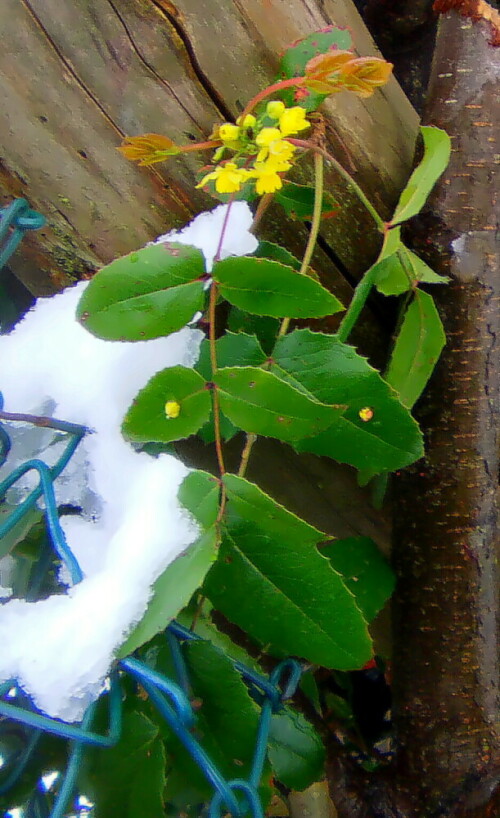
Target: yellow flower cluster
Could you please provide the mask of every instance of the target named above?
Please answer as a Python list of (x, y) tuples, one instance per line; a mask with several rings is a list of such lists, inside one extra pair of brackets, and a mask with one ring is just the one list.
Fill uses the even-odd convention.
[[(204, 187), (209, 181), (214, 181), (216, 192), (223, 194), (238, 192), (248, 180), (255, 180), (255, 189), (258, 195), (274, 192), (282, 187), (282, 179), (280, 174), (292, 168), (292, 160), (296, 147), (284, 137), (296, 135), (310, 125), (306, 118), (304, 109), (298, 106), (287, 108), (282, 101), (272, 101), (267, 104), (264, 115), (258, 119), (251, 114), (237, 120), (236, 124), (228, 123), (221, 124), (213, 136), (223, 142), (222, 146), (215, 154), (217, 161), (227, 149), (237, 152), (231, 161), (224, 161), (217, 165), (214, 170), (204, 176), (197, 187)], [(253, 164), (248, 163), (251, 157)]]

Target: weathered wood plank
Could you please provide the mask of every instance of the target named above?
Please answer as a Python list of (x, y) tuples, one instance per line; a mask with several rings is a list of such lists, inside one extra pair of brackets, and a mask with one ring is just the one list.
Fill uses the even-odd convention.
[[(26, 241), (23, 252), (32, 265), (13, 264), (36, 294), (58, 287), (72, 274), (77, 277), (177, 224), (213, 201), (192, 187), (199, 158), (182, 158), (148, 171), (131, 166), (115, 151), (122, 135), (150, 131), (165, 132), (182, 142), (207, 136), (215, 122), (238, 114), (246, 99), (274, 77), (279, 52), (290, 41), (333, 20), (353, 28), (356, 42), (362, 53), (374, 53), (374, 46), (350, 0), (321, 3), (316, 0), (253, 0), (249, 2), (198, 0), (124, 0), (118, 4), (109, 0), (5, 0), (3, 7), (4, 48), (0, 57), (1, 191), (5, 197), (24, 194), (49, 217), (49, 228)], [(383, 206), (390, 204), (410, 168), (417, 118), (394, 81), (387, 90), (364, 102), (340, 95), (329, 108), (329, 132), (336, 155), (357, 170), (368, 193)], [(324, 235), (337, 256), (354, 276), (369, 262), (378, 239), (367, 217), (333, 176), (330, 177), (344, 208), (339, 217), (325, 226)], [(299, 254), (305, 233), (298, 224), (284, 229), (280, 215), (271, 214), (269, 235), (278, 235)], [(345, 300), (350, 292), (332, 263), (320, 252), (316, 262)], [(365, 239), (351, 247), (346, 239), (360, 229)], [(41, 271), (35, 276), (29, 274), (37, 265)]]

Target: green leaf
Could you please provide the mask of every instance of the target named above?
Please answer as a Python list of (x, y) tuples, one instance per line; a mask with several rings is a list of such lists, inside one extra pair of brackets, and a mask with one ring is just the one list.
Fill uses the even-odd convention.
[(351, 593), (346, 587), (341, 577), (310, 543), (271, 537), (254, 524), (246, 522), (231, 526), (223, 538), (218, 559), (206, 577), (204, 592), (216, 608), (260, 643), (272, 654), (278, 656), (295, 655), (324, 666), (342, 669), (354, 669), (363, 666), (371, 655), (371, 644), (365, 621)]
[(322, 710), (318, 685), (315, 678), (315, 672), (313, 668), (302, 673), (299, 685), (301, 692), (307, 697), (317, 713), (321, 716)]
[[(251, 365), (258, 366), (265, 361), (266, 356), (262, 349), (256, 336), (243, 333), (226, 332), (223, 336), (216, 341), (216, 347), (217, 363), (219, 368)], [(207, 381), (211, 380), (210, 344), (208, 340), (204, 340), (201, 345), (199, 358), (195, 368)], [(230, 440), (238, 431), (237, 427), (220, 412), (220, 431), (224, 440)], [(213, 412), (211, 408), (209, 421), (199, 430), (199, 435), (205, 443), (212, 443), (215, 439), (215, 433), (213, 423)]]
[(270, 372), (254, 367), (234, 367), (218, 370), (213, 381), (217, 384), (221, 410), (237, 426), (247, 432), (275, 438), (287, 442), (301, 439), (325, 429), (338, 420), (344, 407), (329, 406), (310, 398)]
[(130, 654), (166, 627), (169, 623), (188, 602), (196, 589), (200, 587), (216, 556), (216, 533), (214, 525), (204, 533), (169, 565), (154, 583), (150, 600), (144, 616), (128, 637), (118, 652), (118, 658), (122, 658)]
[(396, 224), (403, 222), (420, 212), (435, 184), (446, 168), (448, 164), (451, 152), (451, 139), (444, 130), (430, 126), (421, 126), (420, 130), (424, 141), (424, 154), (422, 160), (413, 172), (399, 199), (391, 223)]
[[(250, 772), (255, 745), (260, 710), (252, 699), (240, 675), (222, 651), (205, 641), (196, 641), (184, 645), (185, 657), (194, 698), (200, 701), (194, 734), (223, 776), (228, 780), (236, 778), (247, 778)], [(173, 735), (167, 742), (168, 753), (172, 756), (175, 778), (167, 782), (167, 798), (180, 805), (182, 794), (176, 785), (187, 779), (190, 786), (198, 791), (204, 798), (208, 798), (213, 792), (199, 767), (177, 739)]]
[(403, 251), (411, 269), (413, 280), (423, 283), (436, 284), (445, 284), (449, 282), (451, 278), (437, 274), (432, 268), (431, 268), (417, 255), (414, 252), (403, 246), (402, 251)]
[(260, 344), (266, 355), (271, 354), (279, 330), (280, 320), (266, 316), (258, 316), (252, 315), (236, 307), (231, 306), (228, 319), (228, 329), (234, 333), (240, 332), (255, 335), (258, 339)]
[[(399, 469), (423, 455), (422, 435), (418, 426), (407, 409), (402, 406), (397, 394), (354, 348), (340, 342), (336, 337), (304, 329), (297, 330), (278, 340), (273, 356), (274, 364), (272, 371), (283, 371), (290, 374), (322, 403), (346, 405), (348, 409), (331, 426), (317, 435), (294, 443), (297, 451), (310, 451), (361, 468), (373, 469), (374, 473)], [(371, 410), (371, 419), (363, 420), (363, 410)]]
[(228, 657), (260, 673), (263, 672), (256, 659), (251, 656), (242, 646), (235, 644), (229, 636), (218, 628), (211, 616), (213, 608), (206, 598), (200, 610), (198, 606), (198, 601), (193, 599), (188, 607), (184, 608), (176, 617), (176, 621), (190, 629), (196, 613), (196, 624), (194, 630), (197, 635), (208, 641), (223, 652)]
[(120, 739), (116, 746), (109, 748), (90, 748), (87, 752), (85, 769), (80, 784), (81, 789), (95, 804), (94, 810), (96, 818), (142, 818), (146, 815), (150, 818), (164, 818), (163, 793), (165, 782), (165, 756), (163, 744), (158, 737), (158, 728), (142, 713), (125, 709)]
[(232, 304), (254, 314), (277, 317), (308, 318), (329, 315), (343, 309), (338, 299), (311, 277), (300, 274), (290, 267), (274, 261), (252, 257), (238, 257), (224, 260), (214, 265), (213, 276), (218, 283), (221, 295)]
[[(284, 182), (282, 188), (275, 193), (275, 199), (283, 208), (288, 216), (292, 219), (302, 221), (312, 219), (314, 207), (315, 193), (314, 187), (302, 185), (291, 182)], [(327, 218), (338, 212), (339, 208), (331, 193), (327, 191), (322, 198), (321, 213), (323, 218)]]
[(323, 776), (325, 757), (325, 747), (318, 733), (302, 714), (286, 707), (284, 711), (274, 715), (271, 720), (268, 749), (268, 757), (275, 774), (281, 783), (293, 790), (303, 790)]
[(242, 520), (254, 523), (271, 536), (289, 541), (296, 540), (303, 543), (315, 544), (329, 536), (307, 523), (278, 503), (265, 493), (256, 485), (234, 474), (225, 474), (222, 479), (227, 491), (229, 517), (234, 519), (235, 514)]
[[(132, 441), (145, 442), (168, 442), (185, 438), (196, 433), (209, 418), (211, 407), (211, 397), (205, 381), (197, 371), (180, 366), (175, 366), (163, 370), (155, 375), (138, 394), (127, 412), (122, 425), (123, 434)], [(166, 403), (178, 404), (179, 412), (178, 417), (168, 417), (166, 411)]]
[(190, 473), (183, 481), (178, 491), (179, 502), (189, 511), (198, 523), (206, 529), (215, 524), (218, 514), (220, 489), (218, 479), (208, 472), (198, 470)]
[(367, 537), (352, 537), (334, 541), (321, 548), (321, 553), (329, 559), (332, 565), (343, 577), (345, 583), (355, 596), (357, 603), (367, 622), (371, 622), (390, 597), (393, 592), (395, 584), (395, 576), (390, 566), (373, 541)]
[[(17, 544), (23, 541), (34, 526), (40, 523), (43, 517), (43, 512), (36, 507), (28, 510), (16, 524), (4, 536), (0, 538), (0, 559), (11, 552)], [(4, 524), (9, 516), (18, 508), (3, 501), (0, 506), (0, 524)], [(33, 559), (38, 559), (39, 554), (37, 552)]]
[[(349, 30), (331, 25), (321, 30), (310, 34), (286, 50), (281, 60), (279, 68), (279, 79), (285, 79), (304, 75), (306, 66), (311, 58), (335, 49), (348, 50), (352, 48), (352, 39)], [(295, 97), (295, 88), (283, 90), (280, 95), (287, 106), (299, 105), (309, 111), (316, 110), (327, 95), (319, 94), (309, 91), (305, 94)]]
[(89, 283), (80, 300), (77, 309), (77, 318), (91, 333), (106, 340), (133, 341), (147, 340), (167, 335), (184, 327), (192, 318), (195, 312), (203, 308), (205, 298), (203, 281), (199, 280), (205, 273), (204, 257), (198, 249), (178, 244), (162, 243), (146, 247), (115, 260), (98, 272)]
[(411, 408), (423, 391), (446, 342), (446, 338), (441, 321), (432, 297), (423, 291), (415, 290), (414, 298), (407, 310), (394, 346), (386, 378), (387, 382), (398, 392), (403, 405)]
[(298, 272), (301, 266), (300, 262), (291, 252), (277, 244), (267, 241), (261, 241), (253, 256), (259, 258), (264, 258), (279, 262), (287, 266), (291, 267)]
[(413, 288), (419, 282), (442, 284), (449, 282), (448, 278), (437, 274), (421, 259), (401, 242), (400, 237), (401, 228), (397, 227), (388, 231), (379, 259), (371, 269), (374, 276), (374, 283), (379, 292), (385, 295), (399, 295)]

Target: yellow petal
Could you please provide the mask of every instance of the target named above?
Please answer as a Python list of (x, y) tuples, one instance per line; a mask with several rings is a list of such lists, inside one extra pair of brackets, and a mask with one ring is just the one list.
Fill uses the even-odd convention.
[(282, 135), (281, 131), (277, 128), (265, 127), (257, 135), (255, 141), (258, 147), (268, 147), (271, 142), (282, 139)]

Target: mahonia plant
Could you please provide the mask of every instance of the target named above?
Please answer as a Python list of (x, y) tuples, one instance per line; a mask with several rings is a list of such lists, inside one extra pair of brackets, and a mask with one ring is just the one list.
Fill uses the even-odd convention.
[[(373, 542), (363, 537), (336, 541), (287, 509), (244, 476), (257, 436), (276, 438), (300, 452), (311, 452), (357, 468), (362, 482), (409, 465), (423, 455), (422, 434), (410, 411), (425, 386), (444, 344), (443, 330), (432, 297), (418, 285), (445, 282), (401, 240), (401, 225), (419, 212), (449, 159), (450, 139), (440, 128), (422, 127), (424, 156), (403, 190), (390, 222), (385, 222), (359, 186), (326, 148), (315, 111), (326, 97), (339, 92), (368, 97), (389, 80), (392, 66), (381, 58), (358, 58), (352, 51), (349, 32), (331, 26), (290, 47), (282, 59), (279, 79), (252, 98), (237, 121), (218, 124), (206, 142), (179, 146), (157, 133), (127, 138), (119, 151), (144, 167), (195, 150), (212, 152), (211, 166), (203, 169), (197, 185), (225, 201), (228, 213), (237, 198), (252, 201), (259, 197), (255, 226), (271, 200), (286, 188), (288, 198), (299, 194), (286, 176), (297, 162), (313, 157), (315, 182), (307, 207), (301, 198), (302, 218), (311, 220), (309, 239), (301, 262), (281, 246), (262, 241), (255, 254), (221, 259), (225, 219), (211, 271), (198, 248), (173, 242), (153, 244), (112, 262), (95, 275), (81, 298), (78, 315), (86, 329), (104, 339), (138, 341), (179, 331), (199, 311), (209, 331), (194, 369), (173, 366), (157, 373), (137, 396), (124, 419), (123, 432), (134, 444), (166, 444), (195, 435), (216, 445), (219, 475), (194, 470), (185, 480), (178, 497), (200, 525), (199, 540), (157, 580), (147, 613), (121, 649), (123, 655), (146, 646), (174, 615), (188, 625), (192, 620), (220, 646), (222, 637), (209, 618), (210, 605), (242, 629), (271, 656), (294, 655), (313, 665), (344, 671), (362, 668), (373, 656), (368, 625), (393, 591), (393, 574)], [(322, 217), (332, 209), (323, 187), (324, 161), (342, 175), (371, 216), (383, 239), (378, 259), (362, 277), (335, 335), (289, 326), (292, 319), (322, 318), (345, 308), (311, 273), (310, 264)], [(387, 370), (382, 375), (346, 341), (373, 287), (385, 295), (405, 295), (403, 310)], [(319, 739), (299, 714), (283, 714), (290, 735), (312, 731), (299, 784), (286, 751), (268, 755), (274, 774), (286, 787), (303, 788), (320, 776), (323, 756)], [(247, 433), (237, 474), (226, 471), (223, 442), (241, 431)], [(234, 747), (220, 761), (229, 776), (244, 775), (252, 762), (242, 740), (238, 756), (242, 769), (233, 769)], [(216, 325), (216, 306), (224, 300), (231, 306), (226, 332)], [(167, 800), (179, 797), (177, 766), (167, 782)], [(204, 699), (202, 670), (193, 660), (200, 698)], [(188, 603), (199, 587), (199, 601), (195, 613)], [(200, 777), (185, 759), (191, 783)], [(224, 650), (242, 652), (224, 637)], [(228, 690), (225, 707), (232, 707)]]

